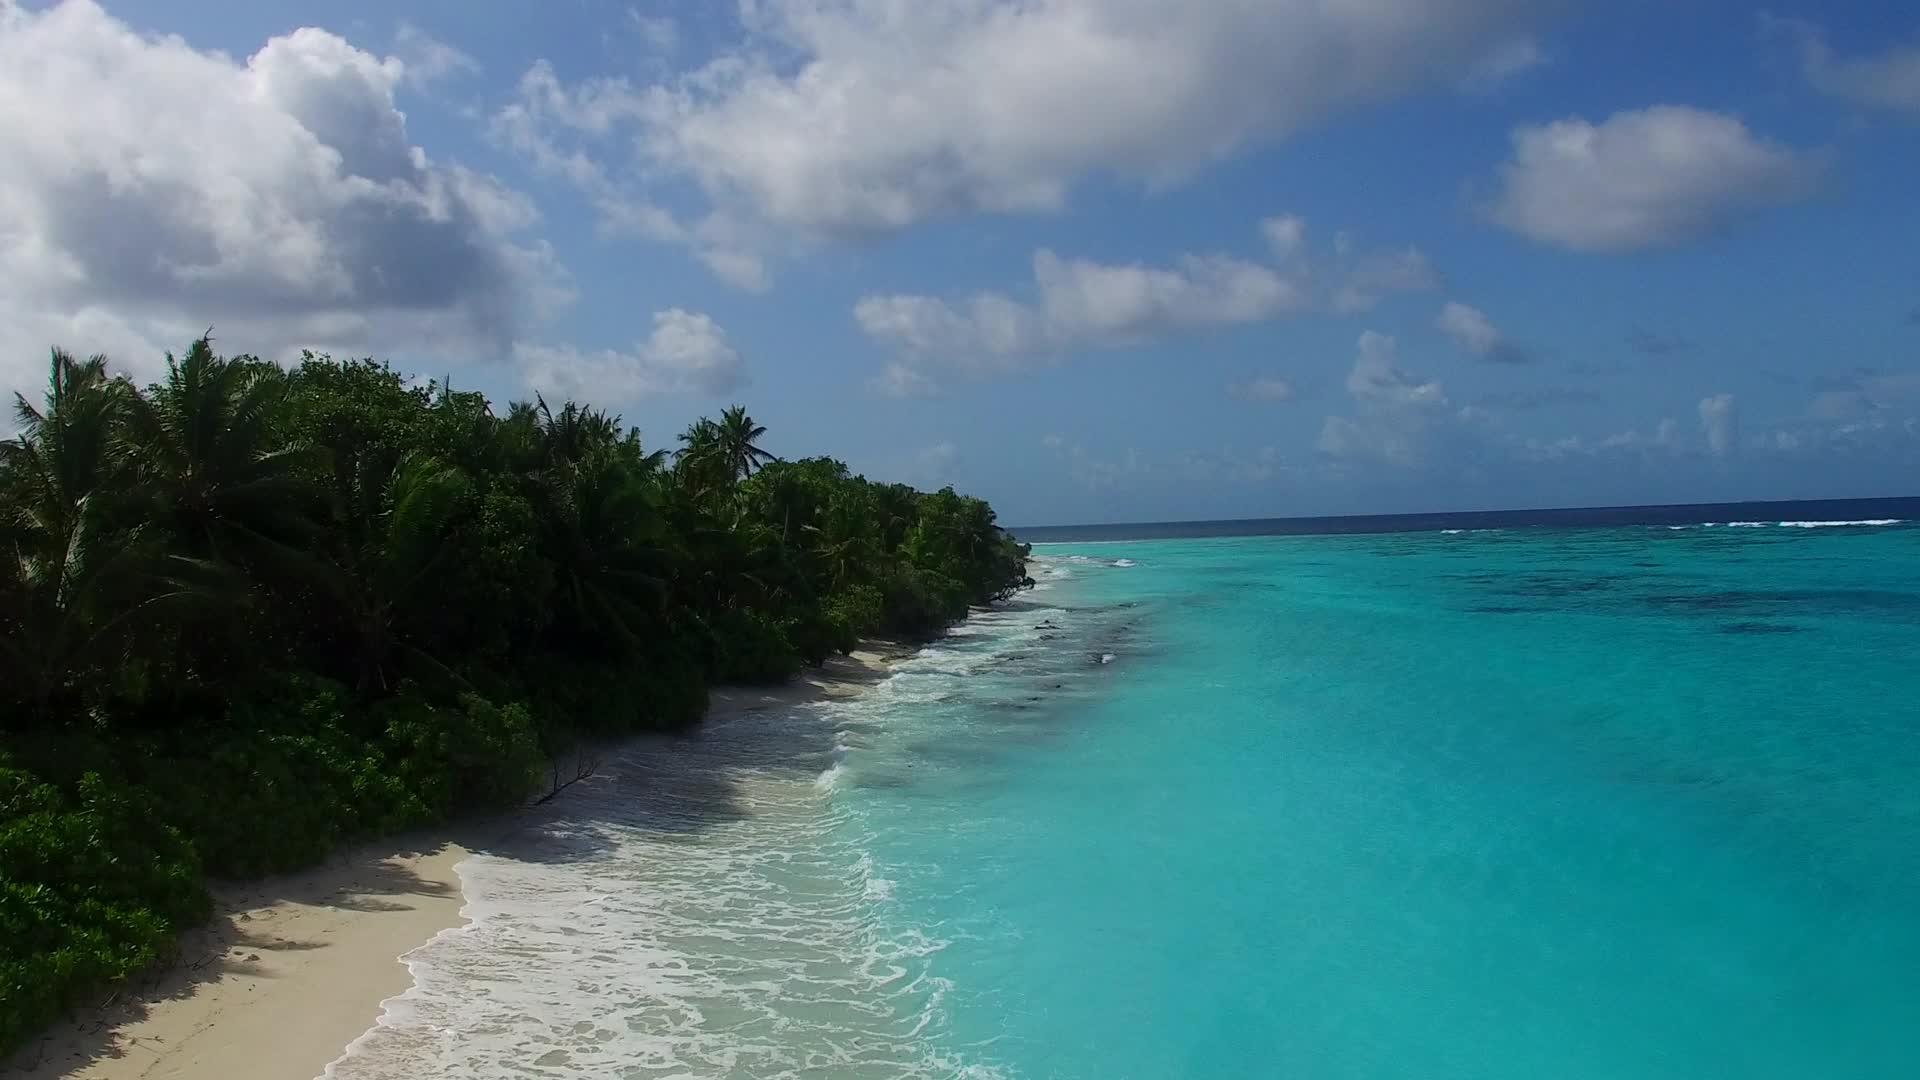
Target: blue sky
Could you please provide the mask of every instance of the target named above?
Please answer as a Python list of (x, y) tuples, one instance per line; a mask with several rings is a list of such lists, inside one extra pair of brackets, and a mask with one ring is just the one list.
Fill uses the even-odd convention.
[(209, 323), (228, 351), (372, 355), (509, 400), (537, 389), (612, 407), (663, 444), (693, 416), (745, 401), (782, 454), (832, 453), (871, 475), (980, 492), (1012, 523), (1379, 512), (1603, 503), (1913, 494), (1920, 435), (1920, 14), (1907, 4), (1307, 0), (1180, 5), (1131, 0), (743, 0), (739, 3), (205, 3), (0, 3), (0, 259), (14, 288), (0, 309), (7, 384), (31, 389), (49, 344), (106, 353), (141, 375)]

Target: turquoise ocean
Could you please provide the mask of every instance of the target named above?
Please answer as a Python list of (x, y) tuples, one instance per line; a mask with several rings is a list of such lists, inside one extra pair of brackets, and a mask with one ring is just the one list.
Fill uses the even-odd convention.
[(1036, 548), (1037, 589), (964, 625), (852, 699), (743, 714), (679, 739), (643, 741), (461, 869), (469, 922), (407, 955), (416, 983), (327, 1074), (335, 1078), (1029, 1077), (1545, 1078), (1907, 1078), (1920, 1070), (1920, 530), (1869, 510), (1842, 520), (1764, 518), (1564, 528), (1458, 526), (1416, 532), (1059, 542)]

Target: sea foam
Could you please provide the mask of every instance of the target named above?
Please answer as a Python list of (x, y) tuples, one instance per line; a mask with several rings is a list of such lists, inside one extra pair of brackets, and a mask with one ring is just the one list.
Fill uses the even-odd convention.
[(898, 920), (895, 876), (876, 864), (872, 831), (841, 799), (866, 747), (911, 715), (938, 708), (977, 672), (999, 668), (1069, 616), (1061, 609), (1029, 604), (1023, 610), (984, 613), (897, 667), (895, 674), (856, 698), (718, 717), (691, 738), (637, 740), (499, 844), (482, 849), (459, 866), (467, 923), (406, 954), (415, 985), (384, 1005), (380, 1021), (325, 1070), (327, 1080), (398, 1080), (430, 1075), (476, 1080), (536, 1075), (561, 1080), (636, 1076), (871, 1077), (1000, 1076), (992, 1062), (944, 1042), (952, 984), (935, 967), (950, 942), (937, 929)]

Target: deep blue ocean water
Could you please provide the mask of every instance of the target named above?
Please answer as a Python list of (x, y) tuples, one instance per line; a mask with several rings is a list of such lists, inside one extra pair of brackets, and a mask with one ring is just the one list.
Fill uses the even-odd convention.
[(409, 956), (418, 983), (333, 1076), (846, 1076), (1449, 1078), (1907, 1078), (1920, 1070), (1920, 531), (1881, 502), (1844, 516), (1696, 515), (1696, 521), (1572, 528), (1440, 523), (1447, 531), (1193, 538), (1041, 546), (1038, 590), (969, 624), (854, 701), (748, 715), (673, 745), (642, 744), (516, 839), (462, 866), (473, 922)]

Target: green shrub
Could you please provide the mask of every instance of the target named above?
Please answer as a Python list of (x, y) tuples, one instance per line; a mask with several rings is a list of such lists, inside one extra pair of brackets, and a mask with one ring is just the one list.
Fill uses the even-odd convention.
[(129, 769), (155, 794), (166, 815), (192, 841), (209, 873), (219, 877), (239, 877), (291, 870), (317, 861), (341, 842), (363, 835), (397, 830), (429, 820), (434, 814), (376, 745), (359, 733), (366, 723), (340, 684), (304, 675), (288, 675), (263, 694), (235, 702), (224, 728), (203, 731), (164, 755), (129, 763)]
[(599, 737), (616, 737), (637, 732), (678, 730), (698, 721), (704, 714), (708, 698), (706, 681), (699, 657), (686, 655), (678, 647), (664, 646), (623, 665), (612, 665), (605, 662), (551, 654), (530, 665), (524, 695), (534, 706), (537, 725), (548, 750), (553, 749), (555, 737), (563, 739), (573, 733)]
[(306, 735), (248, 733), (217, 743), (194, 761), (191, 769), (176, 769), (148, 781), (165, 806), (167, 815), (191, 840), (211, 875), (241, 877), (291, 870), (318, 861), (342, 842), (359, 836), (407, 827), (431, 818), (427, 805), (406, 788), (404, 778), (391, 772), (385, 760), (339, 728), (330, 726)]
[(798, 659), (807, 664), (817, 666), (831, 655), (849, 653), (857, 642), (858, 636), (847, 622), (824, 608), (808, 607), (786, 621), (783, 629)]
[(880, 590), (870, 585), (857, 585), (832, 596), (826, 608), (829, 617), (844, 628), (849, 640), (845, 651), (849, 651), (861, 636), (876, 632), (883, 627), (885, 598)]
[(375, 705), (371, 714), (382, 723), (394, 770), (410, 795), (418, 798), (426, 813), (437, 820), (462, 811), (506, 807), (526, 798), (537, 786), (542, 759), (533, 719), (525, 704), (514, 702), (502, 707), (476, 694), (463, 694), (456, 707), (434, 705), (411, 691)]
[(152, 803), (89, 772), (70, 798), (27, 773), (0, 765), (0, 1057), (102, 985), (147, 967), (171, 951), (176, 930), (204, 919), (211, 909), (193, 849), (176, 829), (161, 822)]
[(964, 618), (968, 609), (967, 588), (956, 579), (944, 573), (907, 566), (895, 567), (883, 582), (883, 629), (912, 638), (926, 639), (938, 636), (950, 625)]
[(731, 608), (720, 613), (710, 624), (714, 650), (713, 670), (715, 678), (722, 683), (767, 684), (780, 682), (792, 676), (799, 666), (798, 656), (782, 624), (763, 612)]

